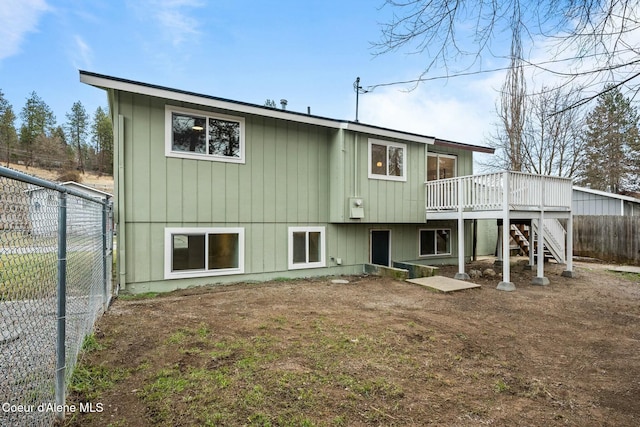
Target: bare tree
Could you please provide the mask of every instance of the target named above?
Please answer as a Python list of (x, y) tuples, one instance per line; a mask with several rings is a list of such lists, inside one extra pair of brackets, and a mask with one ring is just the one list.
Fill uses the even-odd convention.
[[(566, 108), (580, 98), (579, 89), (559, 88), (549, 89), (543, 87), (539, 93), (514, 96), (508, 89), (512, 86), (505, 84), (501, 94), (500, 103), (496, 108), (498, 119), (495, 125), (495, 130), (487, 139), (487, 143), (496, 149), (496, 155), (491, 162), (483, 164), (486, 169), (517, 170), (537, 174), (571, 177), (578, 177), (581, 167), (586, 141), (582, 136), (582, 128), (584, 121), (584, 114), (582, 108)], [(516, 118), (521, 120), (516, 128), (512, 123)]]
[(495, 132), (489, 139), (489, 144), (497, 150), (498, 164), (492, 165), (504, 170), (522, 171), (525, 153), (525, 130), (527, 103), (526, 82), (524, 75), (522, 56), (522, 47), (520, 33), (521, 29), (517, 24), (520, 11), (517, 7), (513, 12), (512, 22), (514, 23), (511, 28), (513, 36), (511, 41), (510, 66), (501, 90), (500, 102), (496, 107), (498, 121)]
[(522, 171), (524, 150), (525, 112), (527, 108), (526, 101), (526, 82), (524, 76), (522, 57), (521, 28), (518, 24), (521, 14), (519, 7), (513, 9), (512, 26), (512, 31), (510, 67), (502, 90), (501, 107), (499, 116), (504, 128), (506, 140), (508, 141), (509, 163), (509, 170)]
[[(636, 93), (640, 88), (640, 46), (634, 39), (640, 34), (640, 0), (542, 0), (535, 2), (520, 0), (385, 0), (385, 5), (393, 10), (393, 16), (382, 28), (382, 38), (375, 46), (378, 54), (404, 49), (426, 55), (425, 71), (413, 83), (434, 78), (427, 74), (435, 68), (445, 68), (448, 77), (484, 71), (481, 61), (484, 54), (500, 57), (508, 57), (496, 39), (505, 31), (518, 27), (521, 32), (512, 32), (513, 37), (527, 36), (532, 47), (535, 41), (553, 45), (555, 52), (549, 61), (537, 62), (523, 58), (525, 65), (565, 79), (565, 84), (575, 84), (578, 78), (583, 86), (593, 93), (578, 100), (576, 106), (587, 102), (608, 90), (625, 85)], [(612, 83), (603, 89), (604, 83)]]
[(531, 173), (567, 177), (577, 177), (584, 154), (584, 148), (586, 141), (582, 138), (583, 112), (580, 108), (566, 108), (577, 103), (580, 97), (580, 91), (566, 88), (551, 90), (543, 87), (541, 92), (529, 98), (524, 148), (524, 160), (525, 170)]

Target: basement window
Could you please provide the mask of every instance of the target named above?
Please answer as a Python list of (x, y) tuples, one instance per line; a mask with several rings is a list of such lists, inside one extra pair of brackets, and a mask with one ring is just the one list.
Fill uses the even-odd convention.
[(240, 274), (244, 272), (244, 228), (165, 228), (165, 279)]
[(419, 256), (450, 255), (451, 253), (451, 229), (421, 229), (419, 232)]
[(289, 227), (288, 231), (289, 235), (288, 240), (288, 265), (289, 269), (317, 268), (326, 266), (325, 257), (325, 227), (319, 226), (317, 227)]
[(166, 126), (165, 132), (166, 146), (166, 156), (173, 157), (240, 163), (244, 163), (245, 129), (244, 118), (194, 110), (178, 109), (171, 107), (167, 107), (165, 116)]

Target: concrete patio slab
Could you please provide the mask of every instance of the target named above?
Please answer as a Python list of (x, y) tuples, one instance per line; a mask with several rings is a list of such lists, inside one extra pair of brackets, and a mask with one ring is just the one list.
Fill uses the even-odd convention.
[(429, 277), (425, 277), (412, 279), (407, 279), (406, 281), (411, 283), (430, 288), (443, 292), (449, 292), (474, 288), (480, 288), (481, 286), (477, 284), (441, 276), (433, 276)]

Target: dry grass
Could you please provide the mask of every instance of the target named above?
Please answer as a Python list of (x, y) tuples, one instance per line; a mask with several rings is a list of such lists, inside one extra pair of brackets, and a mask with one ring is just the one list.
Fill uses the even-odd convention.
[[(113, 176), (104, 175), (100, 176), (96, 173), (88, 172), (83, 175), (81, 173), (81, 183), (88, 186), (113, 194), (114, 183)], [(33, 167), (28, 167), (13, 163), (9, 165), (9, 167), (16, 170), (44, 179), (52, 181), (56, 181), (61, 172), (60, 170), (52, 169), (52, 170)], [(1, 166), (7, 166), (4, 162)]]

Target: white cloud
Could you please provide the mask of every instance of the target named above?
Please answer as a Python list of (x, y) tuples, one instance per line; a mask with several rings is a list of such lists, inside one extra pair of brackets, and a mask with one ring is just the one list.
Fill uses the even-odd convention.
[(91, 68), (92, 49), (85, 41), (81, 36), (77, 35), (74, 38), (74, 44), (72, 53), (73, 63), (75, 68), (82, 69), (86, 69)]
[(41, 15), (50, 9), (45, 0), (2, 0), (0, 3), (0, 41), (0, 61), (19, 52), (21, 44), (28, 33), (36, 30)]
[(178, 46), (188, 41), (197, 36), (201, 33), (199, 20), (194, 16), (193, 9), (204, 7), (204, 3), (200, 0), (148, 0), (143, 2), (135, 2), (134, 7), (140, 11), (145, 15), (151, 16), (160, 26), (165, 38), (169, 40), (174, 46)]
[(485, 137), (489, 132), (495, 119), (494, 104), (496, 93), (483, 84), (474, 83), (474, 86), (463, 85), (456, 87), (456, 81), (450, 81), (444, 89), (434, 90), (423, 84), (410, 93), (390, 88), (378, 89), (374, 92), (362, 95), (360, 99), (360, 122), (432, 136), (439, 138), (477, 145), (486, 145)]

